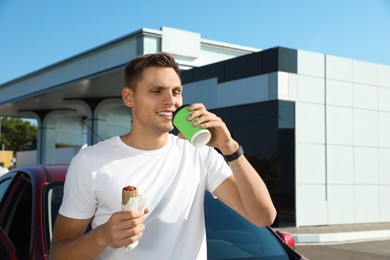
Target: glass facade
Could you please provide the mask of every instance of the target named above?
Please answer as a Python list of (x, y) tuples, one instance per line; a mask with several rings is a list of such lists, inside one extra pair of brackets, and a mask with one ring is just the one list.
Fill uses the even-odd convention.
[(278, 211), (278, 216), (273, 226), (295, 226), (295, 121), (294, 102), (276, 100), (272, 101), (236, 106), (218, 109), (212, 111), (222, 118), (227, 125), (233, 136), (244, 148), (246, 157), (253, 166), (259, 173), (265, 182), (269, 190), (274, 203)]

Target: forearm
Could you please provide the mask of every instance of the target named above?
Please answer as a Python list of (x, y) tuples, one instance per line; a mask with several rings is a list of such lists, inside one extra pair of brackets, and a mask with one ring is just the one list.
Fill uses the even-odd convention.
[[(229, 162), (229, 164), (233, 173), (238, 193), (239, 199), (244, 211), (242, 214), (253, 223), (259, 226), (264, 226), (272, 224), (276, 216), (276, 211), (266, 185), (260, 176), (244, 156), (246, 155), (241, 155), (236, 159)], [(234, 140), (230, 140), (221, 150), (224, 155), (230, 155), (237, 151), (240, 145)]]
[(264, 226), (272, 224), (276, 216), (276, 211), (267, 188), (264, 182), (256, 171), (247, 160), (243, 154), (239, 158), (233, 161), (229, 162), (231, 168), (236, 182), (238, 191), (242, 205), (245, 210), (248, 219), (255, 224), (260, 226)]
[[(244, 216), (253, 223), (260, 226), (271, 225), (276, 217), (276, 211), (274, 207), (267, 188), (263, 181), (259, 175), (246, 159), (244, 154), (229, 163), (234, 175), (223, 182), (213, 193), (225, 203)], [(210, 129), (212, 136), (211, 140), (207, 145), (218, 149), (224, 155), (231, 155), (238, 150), (239, 145), (232, 137), (225, 123), (216, 115), (207, 111), (203, 104), (194, 104), (189, 107), (192, 112), (187, 119), (190, 120), (197, 118), (192, 124), (195, 126), (199, 125), (203, 128)]]
[(52, 242), (50, 253), (50, 259), (58, 260), (65, 259), (93, 259), (102, 253), (108, 245), (104, 238), (104, 226), (100, 226), (92, 230), (87, 233), (75, 238), (67, 238)]

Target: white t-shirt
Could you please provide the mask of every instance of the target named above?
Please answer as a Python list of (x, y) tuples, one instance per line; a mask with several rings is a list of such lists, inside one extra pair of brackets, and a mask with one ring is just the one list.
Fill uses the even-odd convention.
[(121, 211), (121, 198), (122, 188), (128, 185), (136, 186), (140, 193), (148, 197), (147, 207), (151, 210), (145, 217), (145, 231), (137, 247), (130, 252), (126, 252), (124, 248), (114, 249), (108, 247), (99, 259), (207, 259), (207, 255), (204, 216), (204, 194), (206, 189), (212, 192), (228, 177), (233, 173), (222, 157), (213, 148), (207, 147), (196, 148), (188, 142), (170, 134), (168, 142), (162, 149), (147, 151), (135, 149), (123, 143), (119, 136), (114, 137), (93, 146), (82, 149), (73, 159), (69, 167), (65, 184), (64, 198), (59, 213), (69, 218), (86, 219), (93, 217), (92, 228), (107, 222), (113, 212)]

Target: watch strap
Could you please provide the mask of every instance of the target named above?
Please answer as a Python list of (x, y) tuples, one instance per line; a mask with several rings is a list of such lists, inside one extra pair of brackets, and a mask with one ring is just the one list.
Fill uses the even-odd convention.
[(239, 158), (244, 152), (243, 148), (240, 144), (238, 150), (233, 153), (234, 154), (229, 155), (225, 155), (223, 156), (226, 162), (230, 162), (235, 160)]

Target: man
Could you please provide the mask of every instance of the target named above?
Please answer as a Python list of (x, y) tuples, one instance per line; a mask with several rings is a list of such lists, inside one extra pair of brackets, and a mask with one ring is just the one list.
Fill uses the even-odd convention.
[[(64, 198), (55, 226), (50, 259), (207, 259), (203, 203), (205, 190), (212, 192), (215, 196), (253, 223), (259, 226), (271, 225), (275, 218), (276, 212), (264, 182), (242, 154), (240, 146), (231, 136), (225, 124), (220, 118), (206, 110), (203, 104), (191, 104), (188, 120), (199, 117), (192, 123), (210, 130), (212, 137), (208, 145), (197, 149), (187, 141), (168, 133), (173, 130), (172, 116), (176, 109), (182, 105), (182, 89), (178, 66), (174, 59), (166, 54), (149, 54), (133, 59), (125, 69), (125, 86), (122, 91), (123, 102), (132, 111), (132, 127), (130, 132), (122, 136), (117, 136), (93, 146), (82, 149), (70, 164), (65, 185)], [(148, 207), (144, 212), (132, 211), (121, 211), (121, 196), (122, 188), (128, 185), (132, 185), (149, 198)], [(217, 148), (225, 155), (235, 154), (227, 165), (223, 157), (213, 149)], [(122, 248), (136, 241), (140, 242), (136, 248), (128, 252)], [(91, 221), (93, 229), (85, 234), (85, 230)]]

